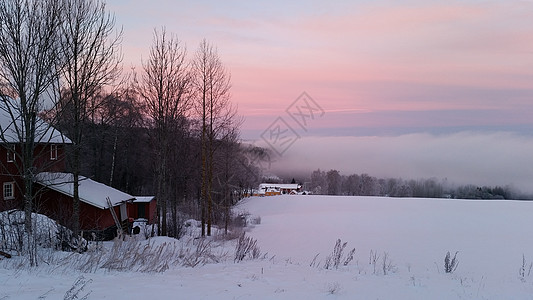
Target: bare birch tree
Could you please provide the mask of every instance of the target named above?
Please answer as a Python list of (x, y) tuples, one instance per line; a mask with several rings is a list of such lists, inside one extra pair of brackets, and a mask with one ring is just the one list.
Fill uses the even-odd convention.
[[(159, 234), (167, 236), (167, 209), (171, 200), (170, 179), (172, 134), (190, 109), (189, 92), (190, 79), (188, 65), (185, 60), (186, 50), (175, 36), (168, 36), (164, 28), (160, 32), (154, 29), (154, 39), (147, 62), (143, 62), (143, 70), (141, 80), (135, 80), (137, 90), (145, 105), (155, 133), (154, 142), (155, 158), (156, 164), (155, 169), (156, 191), (158, 210), (161, 214), (160, 219)], [(175, 213), (174, 208), (170, 211)], [(172, 202), (174, 207), (176, 202)]]
[(97, 95), (101, 88), (110, 85), (117, 79), (121, 72), (119, 48), (121, 39), (121, 32), (115, 32), (115, 19), (106, 9), (105, 2), (97, 0), (64, 0), (63, 20), (61, 28), (61, 50), (66, 59), (62, 74), (64, 104), (59, 114), (63, 114), (63, 121), (69, 123), (66, 132), (73, 142), (71, 158), (71, 164), (73, 176), (73, 221), (72, 228), (75, 235), (79, 234), (79, 214), (80, 210), (79, 187), (79, 177), (81, 168), (80, 153), (83, 140), (83, 124), (87, 122), (95, 107), (92, 99)]
[(57, 71), (63, 61), (58, 46), (58, 42), (61, 38), (58, 34), (61, 21), (61, 2), (53, 0), (2, 0), (0, 4), (0, 80), (4, 89), (0, 93), (4, 110), (13, 120), (12, 126), (21, 148), (20, 155), (21, 163), (22, 187), (24, 196), (25, 228), (28, 234), (28, 241), (30, 264), (35, 266), (36, 260), (33, 241), (31, 239), (33, 229), (31, 219), (33, 196), (33, 184), (35, 173), (34, 168), (37, 124), (38, 120), (37, 114), (45, 104), (45, 99), (54, 100), (48, 95), (57, 80)]

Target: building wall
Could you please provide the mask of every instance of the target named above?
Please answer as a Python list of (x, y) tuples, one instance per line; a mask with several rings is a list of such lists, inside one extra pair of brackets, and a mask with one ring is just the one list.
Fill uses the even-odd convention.
[[(73, 198), (53, 190), (43, 188), (42, 193), (37, 197), (35, 206), (37, 211), (50, 217), (67, 227), (72, 228), (73, 220)], [(80, 230), (103, 230), (111, 226), (115, 225), (115, 223), (109, 209), (101, 209), (83, 202), (80, 202)], [(120, 217), (120, 212), (118, 207), (114, 207), (116, 215)]]
[(149, 203), (147, 211), (148, 220), (148, 224), (155, 224), (157, 220), (157, 199), (154, 199)]
[[(9, 149), (13, 150), (20, 153), (20, 146), (10, 145), (0, 147), (0, 211), (11, 209), (23, 209), (23, 194), (24, 188), (22, 178), (19, 174), (21, 169), (20, 155), (8, 155)], [(37, 194), (34, 205), (35, 211), (46, 215), (58, 221), (63, 225), (71, 228), (73, 223), (72, 217), (73, 211), (73, 198), (36, 184), (33, 189)], [(34, 155), (36, 159), (34, 165), (37, 172), (66, 172), (65, 151), (65, 144), (41, 144), (36, 146)], [(80, 230), (102, 230), (115, 225), (112, 215), (108, 209), (100, 209), (80, 201)], [(154, 200), (149, 203), (142, 203), (145, 207), (145, 217), (151, 225), (155, 220), (156, 205), (156, 201)], [(4, 199), (4, 195), (3, 184), (14, 182), (14, 187), (13, 191), (14, 195), (13, 199)], [(137, 218), (138, 214), (138, 208), (136, 204), (127, 203), (127, 211), (128, 217)], [(121, 217), (119, 205), (113, 208), (120, 220)]]
[[(148, 224), (155, 224), (153, 223), (157, 220), (156, 217), (156, 208), (157, 204), (156, 199), (155, 199), (150, 202), (146, 203), (147, 202), (141, 203), (128, 203), (128, 216), (134, 219), (143, 218), (147, 219), (148, 220)], [(141, 206), (144, 207), (144, 216), (140, 215)]]
[[(0, 211), (17, 208), (18, 209), (23, 209), (23, 199), (24, 187), (22, 177), (20, 173), (22, 169), (22, 163), (20, 158), (20, 154), (15, 155), (9, 154), (14, 152), (20, 153), (21, 149), (19, 145), (5, 145), (0, 147)], [(65, 160), (65, 144), (58, 144), (54, 146), (46, 144), (40, 144), (35, 147), (34, 155), (36, 159), (34, 165), (37, 172), (64, 172), (66, 167)], [(14, 199), (4, 199), (4, 183), (14, 182)], [(57, 147), (57, 155), (51, 156), (51, 147)]]

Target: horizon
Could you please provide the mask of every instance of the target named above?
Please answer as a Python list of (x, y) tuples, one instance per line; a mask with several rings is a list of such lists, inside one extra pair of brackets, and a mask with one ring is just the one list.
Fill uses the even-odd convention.
[(403, 3), (392, 1), (338, 1), (327, 4), (315, 1), (252, 3), (239, 1), (190, 3), (182, 1), (159, 1), (157, 6), (141, 1), (108, 1), (108, 8), (115, 14), (117, 26), (123, 26), (124, 67), (138, 67), (151, 46), (153, 29), (164, 27), (182, 41), (191, 57), (203, 37), (215, 45), (223, 62), (232, 75), (232, 99), (245, 119), (240, 135), (244, 141), (272, 149), (277, 154), (268, 171), (276, 173), (337, 169), (343, 174), (364, 173), (380, 177), (425, 178), (446, 178), (459, 184), (511, 185), (524, 192), (533, 192), (533, 187), (529, 182), (533, 175), (533, 101), (533, 1), (508, 1), (504, 3), (489, 3), (478, 1), (410, 1)]

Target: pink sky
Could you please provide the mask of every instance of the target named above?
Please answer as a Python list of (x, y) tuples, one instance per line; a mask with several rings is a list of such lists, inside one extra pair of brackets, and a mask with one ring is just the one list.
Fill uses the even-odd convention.
[[(533, 131), (533, 1), (503, 1), (497, 2), (475, 1), (367, 1), (273, 1), (257, 3), (253, 1), (126, 1), (110, 0), (107, 5), (116, 15), (118, 24), (124, 27), (123, 49), (125, 66), (138, 65), (142, 56), (146, 56), (151, 42), (153, 29), (165, 26), (185, 43), (191, 56), (201, 39), (206, 38), (216, 46), (223, 61), (232, 73), (232, 100), (238, 104), (240, 112), (246, 119), (241, 132), (244, 139), (261, 143), (265, 139), (260, 135), (280, 116), (304, 139), (316, 136), (401, 136), (405, 134), (455, 134), (465, 131), (481, 132), (485, 134), (504, 131), (529, 136)], [(323, 116), (310, 122), (304, 131), (296, 125), (285, 110), (305, 90), (325, 112)]]

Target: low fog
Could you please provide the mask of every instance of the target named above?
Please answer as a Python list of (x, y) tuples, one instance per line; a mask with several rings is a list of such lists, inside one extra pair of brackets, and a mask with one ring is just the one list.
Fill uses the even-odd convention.
[(533, 193), (531, 181), (533, 177), (533, 137), (504, 132), (489, 133), (479, 132), (462, 132), (453, 134), (440, 135), (422, 134), (412, 134), (389, 137), (384, 136), (374, 137), (303, 137), (297, 140), (281, 155), (273, 154), (272, 164), (268, 172), (285, 177), (309, 176), (312, 171), (318, 169), (326, 170), (335, 169), (345, 175), (366, 173), (379, 177), (400, 177), (406, 179), (430, 178), (445, 179), (450, 183), (461, 184), (512, 186), (522, 192)]

